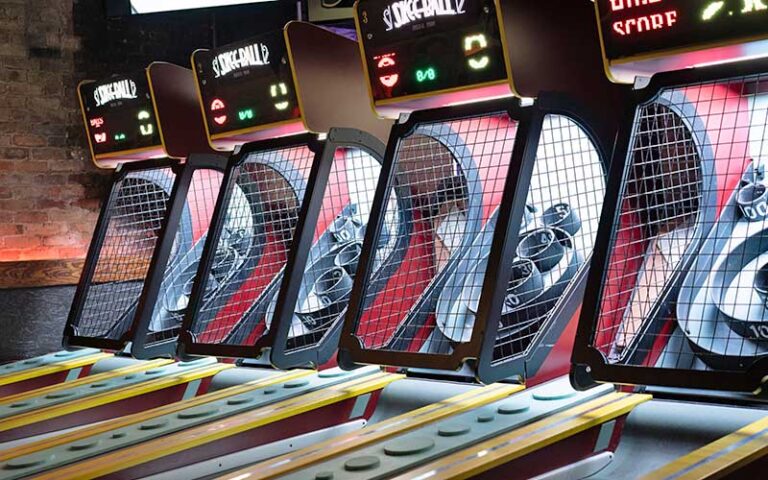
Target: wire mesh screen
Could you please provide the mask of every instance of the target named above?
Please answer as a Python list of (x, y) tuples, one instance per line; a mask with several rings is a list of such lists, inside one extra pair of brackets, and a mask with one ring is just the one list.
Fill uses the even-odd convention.
[[(441, 122), (418, 124), (411, 134), (400, 138), (395, 155), (389, 202), (390, 212), (395, 204), (404, 205), (405, 229), (398, 226), (390, 216), (384, 219), (377, 242), (383, 242), (393, 235), (397, 235), (396, 254), (403, 258), (400, 266), (384, 285), (378, 285), (371, 274), (365, 280), (363, 306), (354, 333), (365, 350), (450, 355), (459, 344), (468, 342), (471, 336), (477, 303), (472, 301), (474, 293), (482, 287), (482, 279), (474, 275), (476, 266), (483, 260), (483, 245), (490, 243), (511, 159), (517, 125), (505, 112)], [(378, 251), (375, 262), (384, 262), (386, 251)]]
[[(346, 148), (338, 147), (335, 151), (325, 190), (322, 194), (322, 204), (318, 221), (314, 229), (314, 238), (304, 270), (291, 324), (283, 348), (286, 355), (313, 348), (323, 341), (332, 329), (339, 326), (347, 307), (359, 261), (363, 251), (363, 242), (381, 169), (380, 160), (361, 148)], [(397, 261), (395, 252), (398, 239), (405, 229), (402, 207), (393, 194), (387, 207), (386, 224), (395, 228), (392, 232), (386, 231), (376, 245), (375, 263), (372, 267), (372, 276), (378, 284), (386, 280)]]
[[(163, 278), (146, 333), (145, 344), (168, 341), (177, 337), (189, 300), (198, 269), (203, 249), (223, 178), (223, 172), (209, 169), (196, 169), (192, 174), (191, 182), (186, 195), (182, 219), (191, 219), (192, 241), (186, 250), (183, 246), (184, 241), (182, 236), (175, 236), (172, 251), (178, 254), (172, 254), (164, 270)], [(240, 235), (249, 226), (245, 220), (239, 219), (233, 229)], [(242, 196), (236, 196), (235, 201), (230, 204), (237, 208), (244, 208)], [(236, 256), (237, 248), (228, 243), (226, 247), (232, 249), (232, 257)]]
[(653, 100), (637, 108), (618, 212), (614, 222), (603, 289), (591, 344), (612, 364), (695, 370), (745, 370), (768, 351), (768, 282), (768, 220), (768, 190), (764, 164), (768, 157), (768, 75), (753, 75), (662, 89)]
[[(85, 288), (83, 305), (78, 318), (74, 319), (74, 331), (77, 336), (121, 341), (131, 326), (156, 244), (167, 213), (175, 175), (169, 167), (129, 172), (114, 185), (109, 201), (105, 206), (106, 228), (103, 238), (95, 251), (95, 269)], [(189, 236), (179, 231), (180, 246), (189, 241)]]
[[(560, 115), (545, 115), (543, 122), (515, 258), (511, 269), (493, 353), (493, 362), (501, 362), (527, 353), (537, 335), (547, 328), (558, 306), (567, 300), (588, 263), (595, 241), (605, 193), (605, 170), (597, 149), (585, 131), (571, 119)], [(490, 241), (485, 246), (485, 260), (490, 252)], [(485, 261), (478, 264), (478, 270), (484, 274)]]
[(306, 144), (293, 147), (249, 153), (238, 167), (226, 202), (219, 207), (226, 210), (222, 226), (209, 240), (216, 249), (207, 276), (199, 279), (202, 297), (190, 328), (194, 343), (212, 345), (251, 346), (267, 332), (270, 315), (274, 312), (269, 307), (277, 294), (295, 229), (309, 174), (315, 155)]

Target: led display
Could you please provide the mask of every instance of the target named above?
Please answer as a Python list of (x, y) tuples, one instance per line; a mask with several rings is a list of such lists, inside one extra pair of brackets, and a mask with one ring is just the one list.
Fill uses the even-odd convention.
[(676, 49), (735, 43), (756, 37), (768, 37), (768, 0), (597, 0), (597, 6), (606, 57), (611, 60)]
[(203, 50), (195, 52), (193, 60), (209, 133), (212, 138), (234, 132), (241, 132), (276, 123), (299, 118), (300, 114), (285, 44), (282, 31), (277, 31), (214, 50)]
[(146, 73), (143, 70), (134, 74), (122, 76), (115, 76), (102, 81), (82, 83), (79, 89), (88, 135), (95, 156), (159, 146), (162, 142), (157, 124)]
[(506, 81), (507, 77), (497, 12), (493, 0), (371, 0), (358, 3), (357, 16), (373, 97), (377, 101)]

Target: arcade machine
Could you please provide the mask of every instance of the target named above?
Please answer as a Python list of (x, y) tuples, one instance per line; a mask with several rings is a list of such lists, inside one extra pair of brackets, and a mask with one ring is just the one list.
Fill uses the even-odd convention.
[[(290, 23), (282, 34), (267, 34), (216, 50), (195, 52), (193, 60), (211, 144), (218, 148), (236, 147), (222, 181), (223, 186), (203, 251), (198, 274), (186, 299), (187, 315), (182, 331), (183, 353), (258, 358), (268, 354), (280, 366), (323, 365), (332, 357), (366, 229), (385, 146), (376, 137), (386, 137), (392, 122), (377, 119), (369, 108), (357, 43), (308, 24)], [(299, 448), (363, 425), (374, 409), (384, 387), (403, 377), (368, 367), (345, 373), (337, 369), (301, 370), (279, 373), (250, 361), (217, 376), (212, 382), (213, 393), (0, 453), (0, 478), (17, 478), (33, 475), (81, 478), (108, 476), (135, 478), (155, 474), (186, 478), (210, 475)], [(376, 267), (383, 282), (402, 261), (398, 232), (406, 227), (406, 210), (398, 200), (385, 214), (392, 220), (392, 235), (372, 248), (381, 258)], [(422, 393), (408, 408), (443, 400), (455, 392), (445, 388)], [(482, 395), (496, 400), (519, 388), (498, 386)], [(435, 403), (431, 411), (438, 418), (455, 409)], [(231, 208), (240, 190), (246, 199), (244, 209)], [(245, 218), (254, 218), (248, 229), (231, 229)], [(327, 51), (335, 52), (331, 62), (318, 62)], [(364, 127), (374, 134), (330, 125)], [(391, 401), (393, 415), (404, 409)]]
[(596, 1), (607, 72), (613, 80), (634, 83), (634, 93), (615, 154), (619, 167), (612, 171), (590, 276), (591, 288), (586, 295), (573, 358), (574, 384), (584, 388), (598, 382), (618, 382), (653, 394), (654, 400), (636, 409), (628, 418), (623, 439), (614, 462), (602, 478), (748, 478), (764, 474), (768, 449), (765, 394), (768, 315), (765, 302), (766, 242), (765, 162), (768, 157), (768, 61), (758, 58), (768, 56), (768, 5), (761, 1), (663, 1), (658, 3)]
[[(86, 377), (10, 395), (0, 399), (0, 442), (29, 441), (29, 437), (74, 428), (204, 393), (214, 375), (232, 366), (217, 363), (214, 358), (174, 364), (171, 359), (176, 345), (168, 341), (166, 325), (180, 322), (177, 290), (184, 281), (187, 270), (193, 269), (199, 260), (199, 248), (221, 180), (223, 161), (210, 154), (189, 155), (183, 167), (176, 161), (194, 151), (207, 152), (207, 145), (200, 142), (204, 128), (197, 117), (189, 113), (197, 113), (192, 72), (173, 65), (156, 63), (141, 72), (80, 84), (79, 91), (93, 159), (99, 167), (116, 167), (112, 185), (100, 215), (64, 334), (64, 346), (96, 348), (117, 353), (95, 363)], [(130, 357), (155, 358), (142, 362)]]
[[(382, 177), (363, 250), (368, 253), (388, 224), (383, 213), (393, 193), (411, 199), (404, 264), (384, 287), (376, 289), (368, 270), (373, 254), (362, 258), (340, 344), (341, 364), (382, 364), (396, 368), (434, 388), (459, 388), (460, 382), (501, 380), (527, 384), (528, 390), (500, 400), (479, 400), (463, 411), (437, 420), (418, 410), (395, 418), (372, 422), (364, 429), (239, 470), (224, 477), (229, 479), (318, 478), (444, 478), (443, 459), (476, 459), (468, 475), (489, 478), (528, 478), (562, 468), (573, 478), (604, 468), (617, 444), (623, 417), (649, 396), (617, 392), (608, 384), (577, 394), (568, 384), (569, 350), (577, 311), (597, 228), (605, 187), (607, 142), (594, 132), (600, 123), (575, 103), (543, 91), (535, 101), (522, 102), (511, 80), (523, 55), (511, 53), (521, 46), (504, 33), (531, 16), (524, 6), (490, 2), (452, 4), (450, 8), (408, 11), (409, 5), (361, 0), (356, 7), (358, 31), (374, 106), (381, 114), (400, 117), (390, 136)], [(563, 18), (584, 20), (581, 31), (571, 30), (577, 38), (586, 38), (593, 27), (591, 5), (574, 3), (562, 12)], [(512, 446), (514, 451), (499, 458), (494, 452)]]

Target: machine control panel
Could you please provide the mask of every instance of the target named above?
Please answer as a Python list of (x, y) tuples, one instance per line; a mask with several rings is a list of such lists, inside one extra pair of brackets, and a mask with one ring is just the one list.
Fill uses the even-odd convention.
[(108, 156), (125, 152), (156, 148), (162, 144), (148, 79), (145, 71), (141, 70), (132, 74), (116, 76), (100, 81), (82, 83), (78, 89), (86, 128), (94, 157)]
[(597, 0), (606, 57), (611, 60), (701, 46), (727, 45), (758, 36), (766, 36), (766, 25), (768, 21), (768, 0)]
[(296, 120), (301, 117), (282, 29), (212, 50), (198, 50), (192, 56), (203, 110), (210, 138), (214, 139), (234, 134), (240, 134), (272, 125)]
[(362, 0), (357, 5), (356, 16), (371, 92), (375, 103), (466, 89), (491, 84), (508, 82), (500, 25), (494, 0), (443, 0), (438, 2), (399, 0)]

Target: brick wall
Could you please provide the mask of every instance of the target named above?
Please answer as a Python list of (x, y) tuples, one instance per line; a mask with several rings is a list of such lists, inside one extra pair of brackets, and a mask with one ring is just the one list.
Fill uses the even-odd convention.
[(79, 258), (85, 255), (109, 174), (93, 166), (88, 155), (76, 95), (76, 86), (80, 80), (97, 78), (110, 74), (143, 68), (153, 60), (163, 60), (187, 66), (193, 49), (211, 46), (214, 40), (225, 43), (249, 36), (264, 28), (280, 25), (294, 13), (292, 2), (279, 2), (279, 6), (204, 11), (107, 20), (103, 10), (103, 0), (0, 0), (0, 261), (61, 258)]

